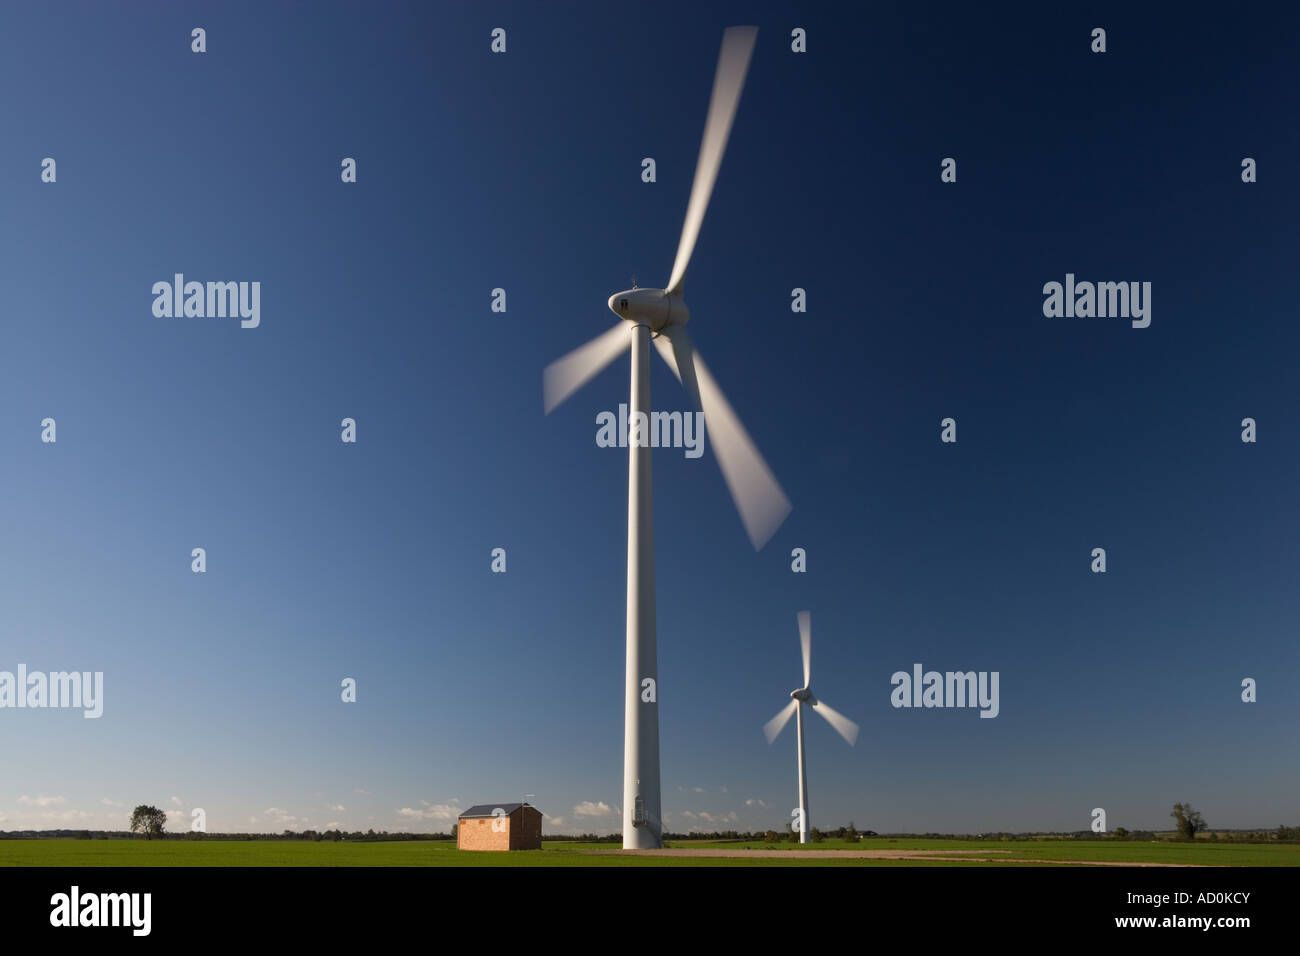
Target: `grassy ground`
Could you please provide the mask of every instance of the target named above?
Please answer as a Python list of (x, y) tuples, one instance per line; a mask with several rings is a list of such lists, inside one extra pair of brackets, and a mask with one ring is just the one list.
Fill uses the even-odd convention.
[[(283, 841), (56, 840), (0, 840), (0, 866), (110, 867), (115, 866), (391, 866), (830, 866), (889, 866), (1018, 865), (941, 861), (837, 859), (799, 860), (592, 856), (578, 851), (617, 849), (617, 844), (590, 844), (547, 840), (540, 852), (492, 853), (459, 852), (452, 842), (350, 843)], [(1300, 866), (1300, 845), (1269, 844), (1163, 843), (1043, 840), (1025, 841), (967, 841), (908, 839), (868, 839), (854, 845), (830, 839), (808, 848), (827, 850), (999, 850), (999, 855), (1062, 863), (1076, 860), (1175, 863), (1228, 866)], [(671, 841), (675, 848), (798, 849), (796, 845), (749, 842)]]
[[(1075, 860), (1165, 863), (1230, 866), (1300, 866), (1300, 844), (1240, 844), (1218, 843), (1199, 840), (1193, 843), (1173, 842), (1038, 840), (1014, 841), (985, 841), (916, 839), (865, 839), (858, 843), (829, 839), (802, 848), (819, 849), (892, 849), (970, 851), (976, 850), (1001, 851), (994, 855), (1049, 861), (1071, 861)], [(768, 844), (757, 842), (710, 842), (679, 841), (673, 846), (725, 847), (763, 849), (801, 849), (797, 843)]]

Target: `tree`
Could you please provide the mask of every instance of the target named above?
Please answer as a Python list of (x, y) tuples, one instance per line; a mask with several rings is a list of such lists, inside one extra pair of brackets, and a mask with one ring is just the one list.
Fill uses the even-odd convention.
[(1196, 833), (1206, 828), (1206, 824), (1200, 812), (1193, 809), (1189, 803), (1176, 803), (1170, 815), (1176, 820), (1178, 832), (1181, 838), (1190, 840), (1195, 838)]
[(152, 839), (153, 835), (157, 834), (161, 835), (166, 824), (166, 813), (153, 806), (139, 805), (134, 810), (130, 819), (130, 831), (135, 832), (143, 832), (147, 839)]
[(847, 835), (846, 839), (850, 842), (859, 842), (860, 838), (854, 822), (850, 821), (847, 827)]
[(1123, 839), (1128, 838), (1129, 832), (1124, 826), (1118, 826), (1113, 831), (1113, 836), (1117, 839)]

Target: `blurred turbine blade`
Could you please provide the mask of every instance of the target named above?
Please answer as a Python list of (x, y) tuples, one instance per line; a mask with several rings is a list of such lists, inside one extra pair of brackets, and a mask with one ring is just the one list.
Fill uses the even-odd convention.
[(850, 745), (854, 744), (858, 735), (859, 729), (858, 725), (820, 700), (814, 700), (812, 704), (813, 709), (827, 720)]
[(798, 623), (800, 634), (802, 653), (804, 680), (804, 688), (810, 687), (810, 656), (811, 652), (810, 611), (803, 611), (798, 613)]
[(791, 504), (693, 345), (684, 326), (670, 326), (654, 340), (657, 349), (703, 412), (716, 457), (753, 547), (760, 551), (792, 510)]
[(609, 330), (548, 365), (544, 371), (543, 389), (544, 393), (544, 407), (547, 414), (606, 367), (631, 345), (630, 327), (625, 323), (621, 322)]
[(654, 340), (659, 352), (693, 398), (697, 395), (716, 457), (753, 547), (760, 551), (791, 511), (791, 504), (693, 345), (684, 326), (670, 326)]
[(765, 725), (764, 732), (769, 744), (773, 742), (793, 715), (797, 707), (797, 701), (793, 699)]
[(667, 291), (680, 295), (685, 274), (693, 252), (728, 141), (755, 43), (757, 27), (751, 26), (728, 27), (724, 33), (692, 189), (677, 253)]
[(656, 347), (664, 361), (677, 377), (687, 392), (693, 410), (703, 411), (695, 367), (693, 342), (683, 326), (668, 326), (654, 340)]

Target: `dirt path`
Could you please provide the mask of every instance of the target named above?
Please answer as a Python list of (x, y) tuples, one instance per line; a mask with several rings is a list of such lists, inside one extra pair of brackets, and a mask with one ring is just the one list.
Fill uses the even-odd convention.
[(654, 850), (586, 850), (578, 852), (596, 855), (638, 855), (705, 858), (828, 859), (880, 859), (895, 860), (964, 861), (989, 863), (1000, 862), (1050, 865), (1145, 867), (1194, 867), (1198, 864), (1115, 861), (1105, 861), (1021, 858), (993, 854), (1010, 854), (1012, 850), (760, 850), (682, 848)]

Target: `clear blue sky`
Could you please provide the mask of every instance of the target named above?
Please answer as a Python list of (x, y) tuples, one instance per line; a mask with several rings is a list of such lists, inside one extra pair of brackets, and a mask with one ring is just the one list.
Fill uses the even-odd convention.
[[(0, 33), (0, 263), (0, 669), (104, 671), (104, 713), (0, 709), (0, 828), (122, 826), (135, 803), (206, 810), (209, 830), (447, 829), (453, 809), (527, 794), (565, 830), (616, 830), (622, 759), (627, 452), (595, 447), (595, 415), (626, 400), (627, 363), (617, 362), (550, 416), (541, 413), (542, 367), (613, 324), (605, 299), (631, 282), (666, 283), (686, 206), (722, 29), (736, 22), (760, 26), (750, 77), (686, 285), (695, 341), (791, 498), (795, 510), (762, 553), (752, 551), (712, 456), (654, 455), (662, 768), (668, 829), (781, 826), (796, 802), (793, 733), (768, 746), (760, 730), (800, 680), (795, 612), (812, 611), (814, 691), (863, 727), (852, 749), (815, 717), (807, 739), (812, 821), (898, 831), (1084, 829), (1099, 806), (1112, 826), (1167, 828), (1171, 803), (1189, 799), (1215, 827), (1297, 824), (1297, 430), (1295, 14), (1262, 9), (1242, 18), (1110, 8), (905, 11), (906, 5), (317, 4), (14, 7)], [(889, 676), (913, 665), (1001, 673), (1001, 714), (891, 708)], [(1152, 324), (1042, 315), (1042, 286), (1065, 277), (1152, 282)], [(187, 279), (261, 281), (261, 321), (153, 317), (153, 282)], [(681, 387), (655, 359), (653, 407), (685, 409)], [(1109, 53), (1089, 53), (1092, 27), (1107, 28)], [(958, 444), (940, 444), (940, 419), (958, 420)], [(808, 549), (808, 574), (790, 573), (791, 548)], [(358, 444), (339, 442), (341, 418), (358, 420)], [(357, 158), (358, 183), (340, 183), (341, 158)], [(807, 289), (808, 313), (790, 313), (791, 288)], [(1243, 156), (1258, 160), (1259, 182), (1239, 181)], [(1092, 548), (1107, 548), (1107, 574), (1089, 572)], [(808, 54), (789, 51), (794, 26), (808, 30)], [(1257, 704), (1239, 701), (1242, 678), (1259, 681)], [(190, 53), (192, 27), (206, 28), (208, 53)], [(507, 574), (489, 573), (494, 547), (507, 548)], [(58, 420), (58, 444), (40, 443), (44, 417)], [(339, 701), (344, 676), (358, 680), (358, 703)], [(496, 26), (508, 30), (508, 53), (488, 52)], [(958, 159), (958, 183), (938, 181), (946, 156)], [(193, 547), (207, 549), (207, 574), (190, 573)], [(1245, 416), (1258, 420), (1258, 443), (1239, 441)], [(507, 313), (489, 311), (492, 288), (507, 289)], [(45, 156), (57, 159), (57, 183), (39, 182)], [(645, 156), (656, 158), (658, 182), (640, 181)]]

